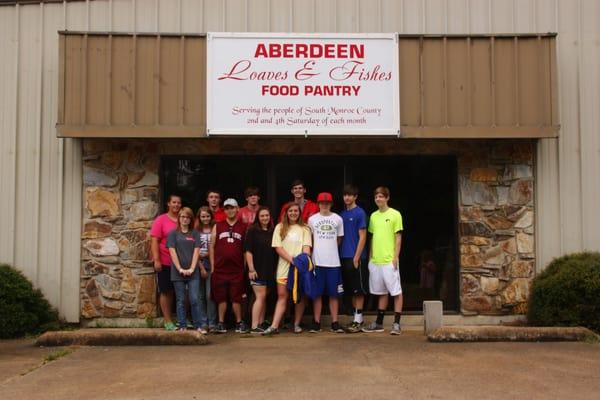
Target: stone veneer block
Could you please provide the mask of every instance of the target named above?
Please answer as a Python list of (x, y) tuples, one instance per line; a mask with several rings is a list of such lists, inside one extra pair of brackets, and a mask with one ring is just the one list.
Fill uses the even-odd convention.
[(424, 331), (426, 335), (430, 334), (437, 329), (443, 327), (443, 305), (442, 301), (423, 301), (424, 327)]

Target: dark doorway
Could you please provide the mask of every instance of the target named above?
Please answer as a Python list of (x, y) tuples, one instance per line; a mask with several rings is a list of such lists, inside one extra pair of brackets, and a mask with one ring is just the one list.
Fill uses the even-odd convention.
[(276, 203), (273, 205), (278, 207), (285, 202), (292, 199), (291, 188), (291, 183), (298, 178), (304, 181), (307, 192), (306, 197), (315, 201), (319, 192), (329, 192), (333, 194), (335, 202), (334, 208), (338, 210), (343, 203), (339, 195), (343, 191), (345, 171), (345, 163), (335, 158), (329, 161), (321, 157), (314, 157), (297, 156), (281, 159), (273, 159), (271, 169), (274, 175), (275, 195)]
[[(262, 193), (261, 203), (267, 205), (277, 213), (283, 203), (291, 199), (290, 184), (295, 179), (303, 179), (307, 188), (307, 197), (314, 200), (320, 191), (329, 191), (335, 196), (334, 211), (339, 211), (343, 205), (341, 195), (344, 183), (353, 183), (360, 188), (359, 204), (370, 215), (376, 208), (372, 200), (372, 192), (378, 185), (389, 186), (391, 193), (390, 206), (401, 211), (404, 224), (403, 241), (400, 264), (405, 307), (405, 311), (422, 311), (422, 300), (443, 300), (445, 311), (458, 311), (457, 228), (457, 169), (455, 157), (449, 156), (262, 156), (221, 156), (179, 157), (169, 156), (162, 159), (161, 172), (163, 200), (170, 193), (180, 193), (185, 205), (195, 209), (205, 204), (205, 193), (210, 187), (222, 191), (222, 198), (235, 197), (241, 205), (246, 204), (242, 194), (247, 186), (258, 186)], [(432, 260), (434, 267), (423, 270), (422, 259)], [(376, 310), (376, 302), (369, 298), (367, 302), (367, 310)]]

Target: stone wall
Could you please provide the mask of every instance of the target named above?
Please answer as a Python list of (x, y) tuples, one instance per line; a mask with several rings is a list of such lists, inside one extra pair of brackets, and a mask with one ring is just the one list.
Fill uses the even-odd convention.
[(497, 144), (488, 151), (489, 158), (475, 163), (459, 158), (460, 234), (461, 294), (461, 310), (464, 315), (480, 314), (523, 314), (526, 310), (526, 302), (528, 298), (530, 282), (533, 276), (535, 255), (534, 240), (534, 209), (533, 146), (526, 146), (510, 144)]
[(99, 141), (85, 140), (84, 145), (84, 214), (82, 242), (81, 289), (81, 314), (83, 318), (106, 317), (144, 317), (156, 315), (156, 291), (153, 264), (149, 261), (150, 243), (148, 232), (153, 219), (158, 211), (159, 153), (150, 146), (139, 146), (126, 142)]
[(222, 139), (211, 138), (195, 140), (122, 140), (92, 139), (84, 140), (83, 160), (84, 186), (81, 281), (81, 314), (83, 318), (108, 317), (151, 317), (156, 315), (156, 289), (152, 264), (149, 260), (150, 242), (148, 230), (158, 210), (160, 155), (224, 154), (340, 154), (457, 155), (459, 170), (459, 221), (461, 312), (465, 315), (485, 314), (492, 315), (520, 314), (525, 312), (531, 278), (534, 272), (534, 181), (533, 172), (535, 143), (527, 140), (461, 141), (377, 139), (356, 139), (345, 141), (334, 139), (319, 139), (320, 146), (312, 139), (284, 139), (262, 140), (236, 138)]

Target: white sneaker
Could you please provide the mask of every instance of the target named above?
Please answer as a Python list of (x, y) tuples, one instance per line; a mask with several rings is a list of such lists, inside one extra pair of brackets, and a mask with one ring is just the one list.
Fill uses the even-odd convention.
[(275, 328), (274, 328), (271, 326), (270, 326), (261, 333), (262, 336), (269, 336), (277, 334), (279, 334), (279, 329)]
[(399, 323), (393, 323), (392, 328), (390, 332), (391, 335), (400, 335), (401, 333), (401, 328)]

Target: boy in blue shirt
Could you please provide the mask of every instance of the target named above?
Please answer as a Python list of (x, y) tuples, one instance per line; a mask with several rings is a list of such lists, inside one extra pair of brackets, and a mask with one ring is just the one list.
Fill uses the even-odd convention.
[(366, 254), (365, 248), (367, 233), (367, 219), (365, 211), (355, 203), (358, 196), (358, 189), (353, 185), (345, 185), (343, 193), (343, 199), (345, 206), (345, 210), (339, 215), (343, 218), (344, 232), (345, 232), (340, 249), (344, 288), (348, 293), (352, 294), (352, 303), (354, 310), (354, 316), (353, 321), (346, 329), (347, 332), (352, 333), (360, 332), (363, 326), (363, 317), (362, 313), (364, 304), (364, 297), (367, 292), (366, 288), (368, 282)]

